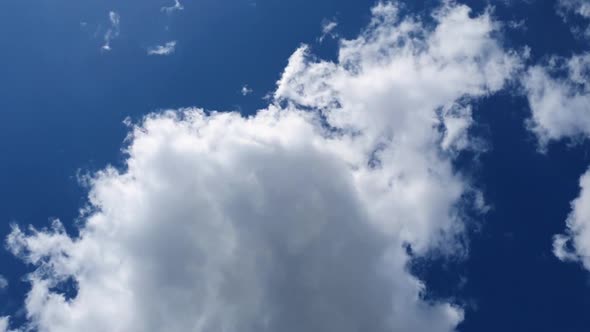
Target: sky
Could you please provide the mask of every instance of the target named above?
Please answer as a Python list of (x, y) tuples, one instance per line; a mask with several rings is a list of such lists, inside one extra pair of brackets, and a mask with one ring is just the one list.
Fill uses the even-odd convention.
[(150, 0), (69, 2), (64, 0), (6, 0), (0, 22), (0, 113), (0, 171), (0, 332), (139, 331), (302, 331), (383, 332), (588, 331), (590, 324), (590, 144), (590, 2), (583, 0), (426, 1), (322, 0)]

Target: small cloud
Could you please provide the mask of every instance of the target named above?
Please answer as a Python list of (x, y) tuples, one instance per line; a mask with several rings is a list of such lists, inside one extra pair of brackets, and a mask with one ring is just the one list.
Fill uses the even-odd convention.
[(110, 51), (111, 50), (111, 46), (110, 44), (112, 40), (119, 36), (120, 19), (120, 15), (114, 11), (110, 11), (109, 14), (109, 18), (111, 25), (107, 31), (104, 36), (104, 45), (102, 46), (102, 50), (106, 51)]
[(7, 279), (4, 276), (0, 275), (0, 290), (2, 290), (8, 287), (9, 284)]
[(149, 55), (159, 55), (163, 56), (172, 54), (175, 50), (176, 45), (177, 41), (171, 41), (169, 42), (168, 42), (163, 45), (158, 45), (150, 48), (149, 47), (147, 52), (148, 54)]
[(518, 21), (512, 20), (507, 22), (507, 24), (506, 24), (509, 29), (515, 30), (519, 30), (523, 31), (527, 29), (526, 22), (523, 18), (522, 20)]
[(252, 93), (253, 93), (253, 89), (249, 88), (248, 85), (244, 85), (241, 89), (241, 91), (240, 91), (243, 96), (246, 96)]
[(336, 38), (338, 34), (333, 31), (337, 28), (338, 24), (336, 21), (325, 21), (322, 25), (322, 34), (320, 38), (319, 37), (319, 42), (321, 42), (328, 36), (332, 38)]
[(161, 10), (163, 12), (170, 14), (176, 11), (180, 11), (184, 9), (183, 5), (181, 4), (179, 0), (175, 0), (175, 4), (173, 6), (167, 7), (162, 7)]

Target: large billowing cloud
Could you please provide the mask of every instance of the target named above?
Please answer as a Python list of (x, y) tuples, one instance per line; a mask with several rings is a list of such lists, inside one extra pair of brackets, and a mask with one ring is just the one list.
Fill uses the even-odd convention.
[[(552, 141), (561, 139), (586, 140), (590, 135), (590, 54), (574, 55), (569, 59), (553, 58), (544, 66), (539, 65), (530, 68), (524, 82), (532, 112), (532, 116), (529, 122), (530, 127), (537, 136), (542, 149)], [(565, 234), (554, 236), (554, 252), (560, 260), (581, 261), (588, 270), (590, 270), (590, 209), (590, 170), (580, 178), (581, 195), (572, 202), (572, 211), (567, 219), (567, 230)]]
[[(462, 209), (474, 192), (467, 180), (453, 170), (452, 161), (458, 150), (470, 147), (467, 131), (472, 122), (470, 101), (501, 89), (519, 63), (516, 55), (505, 52), (494, 38), (498, 28), (488, 13), (472, 17), (467, 7), (447, 2), (433, 14), (435, 25), (425, 27), (417, 17), (399, 18), (395, 4), (380, 4), (372, 9), (372, 22), (357, 39), (342, 41), (337, 63), (314, 59), (309, 48), (303, 45), (291, 57), (276, 90), (273, 103), (253, 116), (188, 109), (151, 114), (133, 128), (129, 137), (124, 171), (108, 168), (88, 179), (90, 204), (83, 212), (78, 236), (68, 235), (58, 220), (49, 229), (24, 231), (15, 226), (7, 241), (11, 251), (36, 268), (28, 277), (31, 287), (25, 302), (28, 324), (41, 332), (146, 331), (342, 331), (384, 331), (441, 332), (454, 330), (463, 317), (462, 308), (452, 302), (425, 300), (426, 285), (409, 273), (407, 266), (413, 255), (424, 255), (438, 250), (450, 255), (462, 251), (458, 240), (463, 229)], [(75, 295), (58, 291), (63, 283), (75, 283)]]

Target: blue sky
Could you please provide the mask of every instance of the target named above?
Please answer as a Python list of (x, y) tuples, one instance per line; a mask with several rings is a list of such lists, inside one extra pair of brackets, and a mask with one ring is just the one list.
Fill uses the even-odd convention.
[(0, 331), (287, 331), (576, 331), (588, 330), (590, 250), (590, 182), (580, 178), (590, 166), (587, 139), (590, 133), (590, 3), (584, 0), (423, 2), (231, 0), (140, 1), (8, 1), (4, 4), (0, 32), (1, 137), (0, 230), (5, 247), (0, 256)]

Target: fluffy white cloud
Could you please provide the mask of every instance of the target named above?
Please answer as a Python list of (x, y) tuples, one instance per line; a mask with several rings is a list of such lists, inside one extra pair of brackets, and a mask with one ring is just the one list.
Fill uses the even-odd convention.
[(574, 138), (587, 137), (590, 133), (590, 54), (583, 54), (566, 59), (554, 57), (545, 65), (532, 66), (523, 80), (532, 112), (532, 116), (529, 122), (529, 126), (539, 139), (542, 148), (551, 141), (566, 138)]
[(172, 41), (168, 42), (163, 45), (159, 45), (152, 47), (150, 47), (147, 51), (148, 55), (169, 55), (173, 53), (174, 53), (176, 46), (177, 42), (175, 41)]
[(101, 50), (107, 51), (111, 51), (111, 41), (115, 38), (119, 36), (120, 28), (120, 15), (114, 11), (110, 11), (109, 14), (110, 27), (107, 30), (104, 36), (104, 43)]
[(19, 332), (21, 331), (11, 330), (10, 331), (9, 326), (10, 320), (9, 322), (9, 317), (0, 317), (0, 332)]
[(590, 171), (587, 171), (580, 179), (581, 194), (571, 203), (572, 207), (572, 211), (567, 219), (567, 234), (557, 235), (554, 238), (554, 252), (557, 257), (564, 261), (578, 261), (582, 263), (586, 269), (590, 271)]
[(8, 330), (8, 317), (0, 317), (0, 332), (7, 332)]
[[(88, 178), (90, 205), (83, 210), (79, 236), (68, 235), (58, 220), (49, 229), (24, 231), (15, 225), (6, 242), (13, 253), (37, 268), (28, 276), (32, 287), (25, 302), (29, 325), (41, 331), (311, 331), (378, 331), (452, 332), (463, 317), (462, 309), (451, 302), (425, 300), (426, 285), (408, 272), (407, 265), (413, 255), (423, 255), (436, 250), (452, 255), (462, 248), (457, 240), (463, 229), (462, 205), (474, 191), (467, 180), (452, 169), (454, 151), (470, 146), (467, 131), (472, 121), (469, 101), (499, 90), (519, 64), (518, 57), (504, 51), (493, 37), (497, 29), (488, 12), (472, 18), (467, 7), (448, 2), (433, 14), (437, 24), (431, 28), (423, 26), (418, 17), (399, 18), (396, 5), (381, 3), (374, 8), (372, 22), (357, 39), (342, 41), (338, 63), (315, 60), (304, 45), (292, 55), (277, 86), (273, 104), (251, 116), (186, 109), (149, 115), (129, 135), (125, 170), (108, 168)], [(54, 286), (74, 281), (78, 292), (69, 299)], [(474, 204), (483, 206), (479, 194)]]

